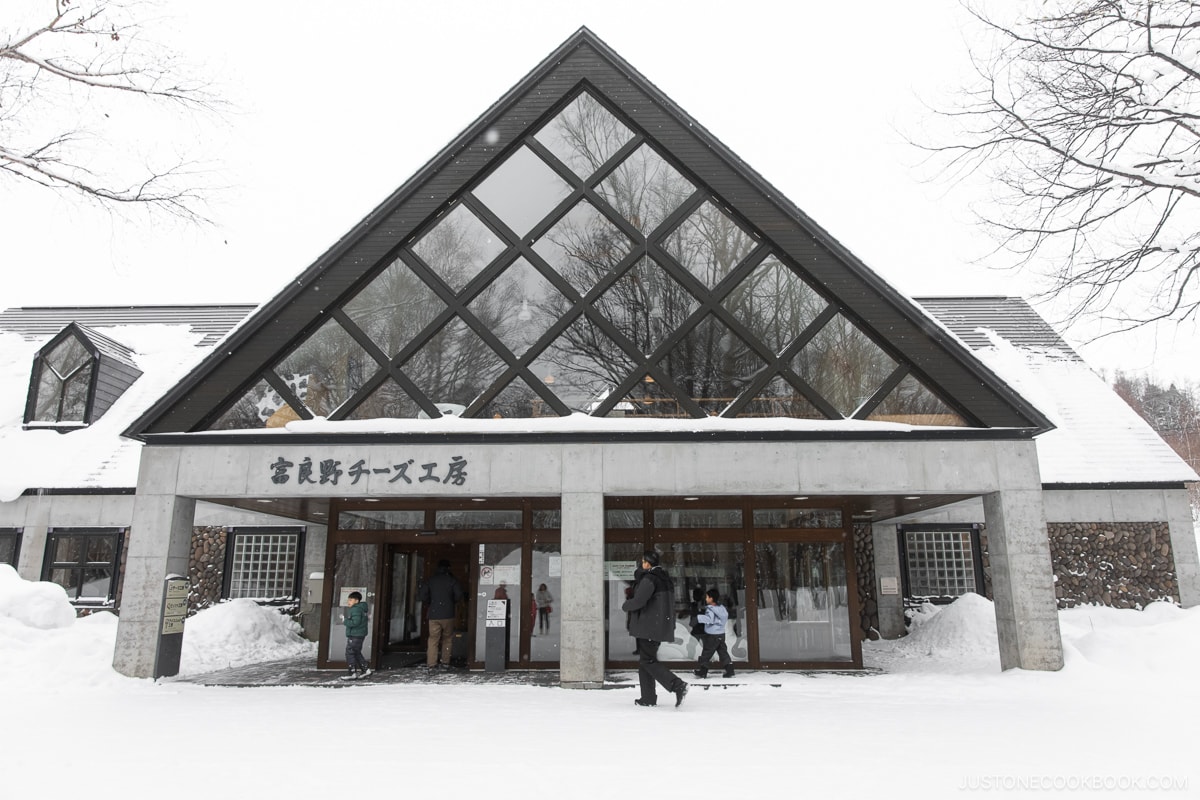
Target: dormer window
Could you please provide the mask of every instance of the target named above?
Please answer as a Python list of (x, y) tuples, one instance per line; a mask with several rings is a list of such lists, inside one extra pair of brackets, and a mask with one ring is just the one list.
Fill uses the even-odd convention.
[(131, 350), (118, 342), (78, 323), (71, 323), (35, 354), (24, 422), (27, 427), (48, 427), (64, 431), (89, 425), (100, 419), (112, 404), (141, 374), (133, 360)]
[(68, 337), (56, 345), (35, 364), (35, 370), (38, 374), (34, 413), (30, 423), (88, 423), (89, 398), (97, 357), (76, 337)]

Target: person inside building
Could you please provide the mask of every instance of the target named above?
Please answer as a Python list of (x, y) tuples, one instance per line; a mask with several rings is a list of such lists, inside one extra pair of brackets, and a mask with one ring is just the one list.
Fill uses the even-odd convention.
[(636, 571), (632, 597), (623, 604), (622, 609), (629, 612), (629, 633), (636, 639), (639, 664), (640, 697), (634, 701), (637, 706), (655, 706), (657, 702), (656, 682), (675, 695), (677, 707), (681, 705), (689, 686), (659, 661), (657, 655), (661, 642), (673, 640), (675, 619), (673, 584), (665, 569), (660, 565), (660, 555), (653, 550), (643, 553), (640, 569)]
[(438, 564), (436, 573), (428, 579), (422, 588), (420, 598), (427, 610), (428, 633), (426, 667), (430, 669), (450, 667), (457, 604), (466, 598), (460, 582), (451, 574), (451, 562), (443, 558)]

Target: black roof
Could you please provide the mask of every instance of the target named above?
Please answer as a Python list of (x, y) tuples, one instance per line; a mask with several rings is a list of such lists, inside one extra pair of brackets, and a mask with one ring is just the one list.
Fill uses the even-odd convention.
[(210, 346), (225, 335), (257, 306), (241, 304), (215, 305), (80, 306), (28, 307), (9, 308), (0, 312), (0, 330), (8, 330), (29, 338), (54, 335), (73, 322), (91, 329), (120, 326), (152, 324), (189, 325), (191, 331), (206, 334), (197, 346)]
[(1070, 345), (1023, 298), (1000, 296), (976, 296), (972, 297), (919, 297), (914, 299), (968, 345), (975, 349), (991, 346), (991, 342), (984, 331), (993, 331), (1016, 346), (1055, 351), (1065, 360), (1082, 360)]
[(324, 320), (326, 313), (360, 285), (361, 280), (392, 258), (400, 246), (451, 205), (467, 184), (507, 154), (515, 142), (560, 109), (582, 86), (624, 116), (739, 217), (770, 239), (775, 249), (803, 268), (846, 314), (901, 353), (921, 377), (984, 426), (1039, 431), (1054, 427), (1039, 411), (983, 365), (957, 338), (950, 336), (917, 305), (891, 287), (586, 28), (582, 27), (413, 176), (231, 335), (224, 344), (129, 428), (128, 436), (200, 430), (211, 411), (251, 386), (260, 372)]

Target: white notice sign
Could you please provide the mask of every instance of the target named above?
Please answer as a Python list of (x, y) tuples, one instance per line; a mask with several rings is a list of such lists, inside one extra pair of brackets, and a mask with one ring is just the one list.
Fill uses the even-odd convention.
[(880, 590), (882, 595), (895, 595), (899, 594), (898, 578), (894, 577), (880, 577)]

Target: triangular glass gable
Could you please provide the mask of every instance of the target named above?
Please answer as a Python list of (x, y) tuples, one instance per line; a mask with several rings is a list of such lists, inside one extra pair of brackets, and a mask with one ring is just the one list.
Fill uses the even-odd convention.
[(900, 382), (866, 418), (872, 421), (886, 421), (921, 426), (937, 426), (964, 427), (968, 426), (967, 421), (915, 377), (911, 374), (904, 377)]
[[(580, 31), (259, 314), (230, 336), (229, 344), (134, 426), (146, 432), (265, 426), (270, 418), (324, 416), (331, 420), (436, 416), (444, 403), (462, 406), (465, 415), (482, 418), (573, 413), (633, 416), (775, 416), (810, 419), (904, 419), (911, 424), (1045, 427), (1050, 423), (1006, 388), (958, 342), (935, 327), (914, 304), (893, 291), (587, 31)], [(197, 397), (219, 410), (196, 419)], [(254, 382), (255, 388), (233, 400), (230, 393)], [(200, 393), (183, 404), (188, 386)]]

